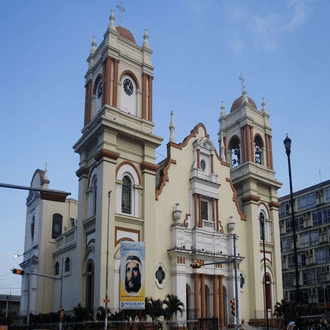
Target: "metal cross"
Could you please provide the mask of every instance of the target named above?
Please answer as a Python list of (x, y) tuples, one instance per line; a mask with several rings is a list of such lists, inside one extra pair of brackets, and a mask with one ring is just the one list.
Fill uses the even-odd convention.
[(126, 10), (123, 6), (122, 8), (122, 0), (120, 0), (120, 4), (118, 5), (117, 3), (116, 6), (119, 10), (119, 26), (121, 26), (122, 16), (122, 12), (126, 12)]
[(239, 78), (241, 81), (241, 87), (243, 93), (244, 86), (243, 83), (246, 81), (243, 79), (242, 72), (240, 76), (239, 77)]

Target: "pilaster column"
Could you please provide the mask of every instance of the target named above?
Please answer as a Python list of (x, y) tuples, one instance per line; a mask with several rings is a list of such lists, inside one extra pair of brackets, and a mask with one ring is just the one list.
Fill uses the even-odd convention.
[(200, 150), (198, 147), (197, 152), (197, 168), (200, 169)]
[(85, 88), (85, 108), (84, 125), (86, 126), (88, 122), (88, 115), (90, 99), (89, 90), (89, 85), (91, 84), (91, 80), (90, 80), (86, 83)]
[(147, 79), (147, 75), (146, 73), (142, 73), (142, 118), (145, 119), (146, 119), (146, 97), (147, 89), (146, 85)]
[(247, 161), (251, 161), (251, 154), (250, 141), (251, 139), (250, 134), (250, 130), (248, 126), (246, 128), (246, 143), (247, 149), (246, 147), (247, 151)]
[(249, 125), (248, 127), (250, 130), (250, 138), (251, 140), (249, 145), (251, 152), (250, 150), (251, 154), (251, 161), (254, 162), (255, 162), (255, 155), (254, 146), (253, 131), (253, 127)]
[(149, 75), (148, 78), (148, 109), (148, 120), (151, 121), (152, 121), (152, 96), (153, 98), (152, 91), (152, 85), (153, 77)]
[(112, 57), (108, 56), (106, 60), (106, 73), (104, 90), (105, 92), (105, 98), (104, 102), (109, 105), (110, 105), (111, 84), (111, 71), (112, 61)]
[(211, 156), (211, 174), (215, 173), (214, 172), (214, 155), (212, 151)]
[(266, 165), (269, 169), (270, 166), (269, 165), (269, 145), (268, 136), (266, 133), (265, 137), (266, 153)]
[(113, 90), (113, 106), (116, 107), (117, 107), (118, 91), (118, 66), (119, 60), (117, 59), (113, 59), (114, 63), (114, 73)]
[(218, 209), (219, 211), (218, 204), (219, 200), (217, 198), (216, 201), (216, 217), (217, 227), (217, 231), (218, 231), (220, 230), (219, 225), (219, 213)]
[[(101, 108), (105, 103), (106, 87), (106, 73), (107, 59), (105, 59), (102, 64), (102, 93), (101, 104)], [(96, 97), (98, 93), (98, 92), (96, 89)]]
[(269, 141), (269, 149), (270, 149), (269, 153), (270, 157), (269, 156), (270, 160), (269, 168), (273, 170), (273, 163), (272, 148), (272, 139), (270, 135), (268, 135)]
[(199, 274), (193, 274), (194, 278), (194, 295), (195, 315), (195, 319), (198, 319), (200, 317), (200, 313), (199, 292)]
[(195, 228), (199, 227), (198, 226), (198, 221), (197, 206), (197, 195), (195, 192), (193, 196), (194, 198), (194, 212), (195, 224)]
[(215, 200), (216, 199), (212, 198), (212, 217), (214, 224), (214, 230), (216, 230), (216, 218), (215, 214), (216, 216), (215, 211)]
[(240, 129), (241, 133), (241, 137), (242, 153), (242, 164), (245, 163), (246, 159), (245, 160), (246, 154), (245, 150), (246, 148), (246, 143), (245, 132), (244, 127), (241, 127)]
[(220, 315), (220, 327), (223, 328), (224, 328), (224, 302), (223, 295), (224, 297), (223, 284), (223, 275), (220, 275), (219, 278), (219, 297)]
[(206, 300), (205, 283), (205, 274), (201, 274), (201, 316), (202, 318), (206, 318)]
[(214, 316), (215, 318), (219, 318), (218, 298), (218, 282), (217, 275), (214, 275), (213, 278), (213, 298), (214, 312)]
[(198, 194), (198, 205), (199, 213), (198, 211), (199, 215), (199, 227), (202, 228), (202, 217), (201, 202), (201, 196), (202, 195)]

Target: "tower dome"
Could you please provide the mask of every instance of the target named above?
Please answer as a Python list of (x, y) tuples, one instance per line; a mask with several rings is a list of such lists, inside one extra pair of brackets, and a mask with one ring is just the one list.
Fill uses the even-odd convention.
[[(234, 101), (232, 105), (230, 113), (231, 113), (239, 108), (242, 103), (243, 95), (242, 95)], [(247, 97), (248, 101), (249, 104), (252, 108), (257, 109), (257, 107), (255, 103), (251, 98)]]
[(131, 41), (132, 42), (136, 43), (134, 38), (131, 32), (125, 28), (121, 26), (117, 26), (119, 27), (116, 27), (117, 32), (123, 37)]

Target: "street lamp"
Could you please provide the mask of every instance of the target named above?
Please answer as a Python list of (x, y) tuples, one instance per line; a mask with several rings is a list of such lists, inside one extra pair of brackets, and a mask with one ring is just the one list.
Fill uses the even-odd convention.
[[(237, 265), (236, 246), (236, 235), (237, 234), (233, 233), (233, 248), (234, 256), (233, 260), (234, 264), (234, 272), (235, 284), (235, 288), (236, 308), (236, 329), (239, 330), (239, 321), (240, 323), (239, 314), (239, 299), (238, 295), (237, 272)], [(235, 223), (231, 220), (233, 220), (233, 216), (230, 216), (230, 221), (227, 225), (229, 231), (233, 232), (233, 231), (235, 227)]]
[(299, 329), (301, 325), (300, 308), (300, 303), (299, 298), (300, 300), (299, 281), (298, 262), (296, 240), (297, 242), (296, 230), (294, 212), (293, 193), (292, 186), (291, 165), (290, 159), (291, 147), (291, 139), (290, 139), (287, 134), (286, 137), (283, 143), (284, 143), (285, 148), (288, 159), (289, 180), (290, 186), (291, 208), (292, 222), (293, 232), (294, 254), (295, 265), (296, 285), (296, 297), (298, 317), (298, 327)]
[(263, 213), (260, 213), (259, 219), (262, 226), (262, 231), (263, 249), (264, 268), (264, 279), (265, 287), (264, 285), (265, 291), (265, 296), (266, 304), (265, 302), (266, 312), (266, 320), (267, 330), (269, 330), (268, 308), (268, 294), (266, 278), (267, 273), (266, 270), (266, 264), (265, 245), (265, 218)]

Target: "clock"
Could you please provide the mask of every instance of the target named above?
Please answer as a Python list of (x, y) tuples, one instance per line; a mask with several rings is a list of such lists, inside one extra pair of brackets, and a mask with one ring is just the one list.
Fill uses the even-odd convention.
[(127, 79), (124, 80), (123, 85), (124, 90), (127, 95), (130, 96), (133, 94), (133, 90), (134, 90), (133, 84), (131, 80), (127, 78)]
[(102, 94), (102, 82), (100, 82), (98, 86), (97, 95), (97, 96), (99, 100)]

